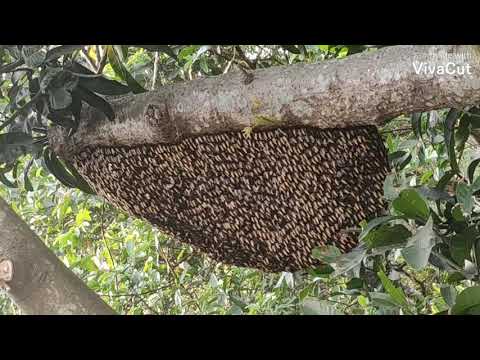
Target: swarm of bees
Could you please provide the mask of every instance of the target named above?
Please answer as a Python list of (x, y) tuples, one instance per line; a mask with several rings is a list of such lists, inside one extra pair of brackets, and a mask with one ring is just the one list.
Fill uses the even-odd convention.
[(74, 165), (96, 191), (114, 205), (135, 216), (143, 218), (180, 240), (194, 246), (217, 261), (271, 272), (300, 270), (319, 264), (312, 256), (312, 250), (317, 246), (333, 244), (346, 253), (357, 245), (357, 235), (347, 230), (356, 227), (363, 220), (379, 215), (384, 211), (383, 184), (389, 169), (387, 154), (380, 135), (374, 125), (342, 129), (286, 128), (254, 132), (247, 138), (240, 132), (217, 134), (185, 139), (174, 145), (157, 144), (132, 147), (107, 147), (85, 148), (74, 157)]

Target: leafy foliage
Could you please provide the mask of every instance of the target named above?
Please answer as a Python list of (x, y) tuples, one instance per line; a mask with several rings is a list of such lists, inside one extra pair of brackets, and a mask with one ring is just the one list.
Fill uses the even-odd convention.
[[(333, 245), (316, 249), (313, 254), (325, 264), (315, 269), (297, 273), (266, 274), (253, 270), (215, 264), (189, 247), (177, 243), (143, 221), (129, 218), (91, 194), (91, 190), (71, 166), (59, 160), (49, 149), (46, 136), (49, 126), (62, 126), (74, 132), (84, 104), (97, 108), (113, 119), (115, 115), (105, 96), (118, 96), (131, 92), (138, 93), (171, 83), (236, 71), (340, 58), (362, 51), (374, 51), (381, 46), (357, 45), (282, 45), (260, 46), (181, 45), (89, 46), (63, 45), (59, 46), (0, 46), (0, 112), (2, 119), (0, 141), (0, 195), (4, 197), (63, 261), (120, 313), (129, 314), (157, 313), (164, 314), (478, 314), (480, 310), (479, 274), (480, 266), (480, 206), (477, 197), (480, 192), (479, 155), (474, 139), (478, 138), (480, 113), (479, 108), (449, 109), (401, 116), (391, 120), (382, 130), (393, 170), (385, 181), (384, 191), (388, 206), (386, 214), (358, 225), (360, 246), (349, 254), (342, 254)], [(0, 313), (19, 312), (4, 298), (0, 298)]]

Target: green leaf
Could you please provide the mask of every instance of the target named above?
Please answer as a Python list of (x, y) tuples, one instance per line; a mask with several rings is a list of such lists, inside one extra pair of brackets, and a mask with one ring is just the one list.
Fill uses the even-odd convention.
[(23, 46), (21, 52), (24, 60), (27, 67), (34, 68), (39, 66), (45, 61), (46, 55), (46, 50), (40, 45), (32, 45), (30, 46)]
[(363, 288), (364, 284), (364, 282), (362, 279), (358, 278), (352, 278), (346, 285), (347, 289), (350, 290), (355, 289), (359, 289)]
[(324, 245), (326, 246), (321, 246), (314, 249), (313, 248), (312, 256), (317, 259), (327, 264), (328, 264), (332, 263), (336, 261), (338, 257), (342, 255), (341, 251), (336, 247), (331, 245)]
[(146, 92), (146, 91), (132, 76), (128, 71), (120, 59), (120, 58), (113, 46), (107, 46), (106, 50), (108, 59), (110, 64), (116, 75), (126, 82), (129, 87), (132, 91), (132, 92), (136, 94)]
[(456, 156), (455, 147), (455, 141), (454, 130), (455, 124), (461, 115), (461, 111), (455, 109), (451, 109), (447, 115), (444, 126), (444, 137), (452, 170), (456, 173), (460, 173)]
[(336, 308), (326, 301), (319, 300), (312, 298), (306, 298), (303, 303), (303, 314), (308, 315), (342, 315), (342, 313), (335, 309)]
[(24, 184), (26, 191), (34, 191), (32, 184), (28, 177), (28, 173), (30, 169), (33, 164), (34, 158), (30, 159), (26, 166), (25, 166), (23, 174), (24, 182)]
[(456, 297), (456, 301), (454, 305), (451, 310), (451, 315), (459, 315), (480, 314), (480, 286), (474, 286), (464, 290)]
[(389, 154), (389, 160), (392, 166), (393, 167), (394, 167), (399, 171), (406, 167), (410, 162), (412, 158), (412, 155), (406, 151), (400, 150)]
[(466, 219), (462, 210), (461, 204), (456, 204), (453, 208), (451, 213), (454, 221), (458, 223), (466, 223)]
[(406, 310), (408, 310), (408, 304), (404, 293), (402, 289), (395, 287), (395, 286), (391, 280), (387, 277), (383, 271), (379, 271), (377, 274), (382, 283), (383, 286), (387, 292), (396, 303), (400, 306)]
[(331, 275), (334, 277), (339, 276), (349, 271), (354, 269), (359, 266), (366, 255), (367, 249), (362, 246), (359, 246), (354, 249), (348, 253), (343, 254), (336, 259), (335, 262), (330, 264), (336, 271)]
[(61, 163), (56, 156), (54, 152), (47, 148), (43, 152), (43, 158), (46, 166), (49, 171), (64, 185), (71, 188), (75, 188), (76, 186), (75, 179), (66, 171), (64, 167)]
[(99, 269), (98, 268), (94, 261), (93, 261), (91, 257), (86, 257), (81, 260), (80, 261), (78, 265), (82, 268), (89, 272), (98, 272)]
[(84, 178), (79, 174), (77, 170), (72, 164), (67, 161), (64, 161), (65, 166), (69, 171), (75, 179), (76, 185), (77, 188), (86, 193), (91, 194), (96, 194), (95, 192), (90, 186)]
[(69, 107), (72, 102), (72, 97), (71, 92), (63, 88), (54, 88), (48, 90), (49, 95), (49, 99), (50, 105), (53, 110), (60, 110)]
[(116, 81), (108, 79), (102, 76), (94, 76), (98, 74), (96, 74), (91, 71), (82, 65), (76, 62), (71, 65), (71, 70), (79, 74), (86, 75), (89, 77), (79, 77), (79, 84), (84, 88), (96, 93), (103, 95), (115, 96), (127, 94), (131, 92), (130, 88)]
[(282, 48), (294, 54), (301, 54), (301, 50), (296, 47), (295, 45), (280, 45)]
[(464, 274), (462, 272), (457, 271), (450, 273), (447, 277), (446, 282), (449, 284), (457, 284), (461, 281), (465, 280), (466, 279)]
[(159, 52), (164, 53), (168, 55), (174, 59), (177, 59), (177, 56), (175, 52), (167, 45), (133, 45), (136, 47), (143, 48), (150, 51), (154, 52), (158, 51)]
[(430, 211), (428, 206), (426, 203), (416, 190), (412, 189), (404, 189), (399, 195), (392, 203), (394, 209), (399, 212), (403, 214), (407, 217), (413, 219), (421, 219), (426, 221), (428, 219)]
[(81, 49), (85, 46), (83, 45), (63, 45), (55, 47), (47, 52), (45, 61), (50, 61), (58, 58), (64, 55), (67, 55), (72, 53), (77, 50)]
[(420, 111), (419, 113), (417, 112), (418, 113), (413, 113), (411, 116), (411, 120), (412, 128), (416, 137), (416, 138), (421, 139), (422, 137), (421, 126), (421, 122), (422, 114)]
[(363, 240), (367, 245), (369, 249), (379, 248), (385, 246), (400, 245), (406, 243), (407, 239), (412, 235), (410, 231), (404, 226), (399, 224), (395, 225), (391, 225), (385, 224), (379, 228), (372, 231)]
[(440, 288), (441, 294), (447, 305), (450, 307), (454, 306), (457, 295), (457, 293), (454, 286), (449, 285), (445, 285)]
[(475, 226), (471, 226), (462, 232), (455, 235), (450, 239), (450, 253), (453, 260), (459, 265), (463, 266), (466, 259), (471, 261), (471, 251), (474, 244), (479, 234)]
[(437, 236), (433, 229), (433, 218), (430, 217), (425, 226), (419, 228), (414, 236), (408, 241), (408, 245), (402, 251), (402, 255), (405, 259), (408, 264), (417, 270), (421, 270), (427, 265), (432, 249), (436, 242)]
[(372, 305), (383, 308), (392, 309), (398, 309), (399, 305), (389, 294), (380, 292), (370, 292), (369, 295)]
[(399, 219), (404, 219), (404, 217), (402, 216), (384, 216), (376, 218), (375, 218), (369, 221), (365, 227), (363, 227), (359, 237), (360, 242), (362, 240), (368, 235), (370, 231), (379, 226), (387, 222), (388, 222)]
[(17, 184), (12, 182), (7, 178), (6, 177), (4, 173), (0, 173), (0, 182), (4, 184), (6, 186), (10, 188), (17, 188), (18, 186)]
[(73, 92), (74, 96), (78, 96), (81, 100), (86, 102), (91, 106), (101, 111), (107, 116), (109, 120), (113, 121), (115, 118), (115, 114), (113, 109), (109, 103), (101, 97), (95, 94), (91, 90), (86, 89), (79, 85)]
[(473, 194), (470, 188), (467, 184), (463, 183), (458, 183), (456, 189), (456, 196), (457, 200), (463, 207), (464, 212), (469, 215), (471, 214), (473, 207)]
[(90, 222), (91, 220), (90, 212), (88, 209), (84, 208), (82, 209), (80, 209), (76, 216), (76, 225), (79, 226), (83, 224), (85, 222)]

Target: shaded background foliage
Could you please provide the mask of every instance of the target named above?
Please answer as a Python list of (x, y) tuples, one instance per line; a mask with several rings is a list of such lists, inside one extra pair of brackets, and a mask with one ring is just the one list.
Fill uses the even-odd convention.
[[(478, 108), (452, 109), (405, 115), (391, 120), (381, 129), (393, 169), (383, 186), (389, 205), (388, 215), (358, 225), (360, 247), (343, 256), (334, 246), (318, 248), (314, 254), (326, 264), (316, 269), (295, 273), (266, 274), (259, 271), (214, 263), (191, 248), (166, 236), (146, 222), (131, 218), (98, 198), (70, 165), (59, 160), (48, 148), (46, 133), (50, 125), (59, 125), (75, 132), (81, 108), (85, 103), (98, 108), (112, 119), (115, 115), (108, 103), (108, 97), (151, 90), (166, 84), (235, 71), (247, 72), (254, 69), (300, 62), (314, 62), (343, 57), (362, 51), (374, 51), (382, 46), (360, 45), (137, 45), (133, 46), (114, 45), (0, 46), (0, 182), (0, 194), (73, 271), (121, 314), (383, 314), (475, 314), (480, 312), (479, 262), (480, 258), (479, 226), (480, 212), (476, 196), (480, 190), (480, 181), (476, 169), (480, 161), (475, 140), (480, 117)], [(0, 313), (19, 313), (18, 309), (4, 295), (0, 299)]]

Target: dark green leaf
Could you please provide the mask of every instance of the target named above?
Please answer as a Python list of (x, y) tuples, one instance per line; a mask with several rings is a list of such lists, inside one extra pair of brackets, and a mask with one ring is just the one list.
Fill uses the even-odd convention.
[(392, 203), (394, 209), (399, 212), (412, 219), (421, 219), (425, 221), (427, 220), (430, 212), (428, 206), (421, 196), (420, 196), (416, 190), (412, 189), (404, 189), (399, 195)]
[(131, 92), (130, 88), (116, 81), (107, 79), (103, 77), (96, 77), (92, 78), (79, 78), (79, 85), (93, 92), (103, 95), (115, 96), (127, 94)]
[(421, 124), (422, 113), (420, 112), (421, 113), (416, 113), (412, 114), (411, 119), (412, 128), (416, 137), (416, 138), (421, 139), (422, 135), (422, 131)]
[(133, 45), (136, 47), (143, 48), (150, 51), (154, 52), (158, 51), (159, 52), (164, 53), (175, 59), (177, 58), (177, 56), (175, 52), (167, 45)]
[(53, 88), (48, 90), (50, 107), (54, 110), (57, 110), (64, 109), (70, 106), (72, 101), (72, 97), (71, 92), (67, 90), (64, 88)]
[(447, 115), (444, 126), (444, 136), (450, 162), (452, 170), (456, 173), (460, 172), (456, 156), (455, 147), (455, 141), (454, 130), (455, 124), (460, 116), (462, 112), (456, 109), (451, 109)]
[(397, 302), (393, 300), (391, 296), (388, 294), (380, 292), (370, 292), (369, 295), (371, 301), (373, 305), (378, 307), (390, 309), (398, 309), (399, 306)]
[(83, 45), (63, 45), (55, 47), (47, 52), (45, 61), (50, 61), (58, 58), (64, 55), (67, 55), (72, 53), (77, 50), (81, 49), (85, 46)]
[(463, 183), (458, 183), (456, 189), (456, 195), (457, 201), (461, 204), (462, 204), (464, 212), (469, 215), (471, 214), (473, 207), (473, 194), (470, 188), (467, 184)]
[(456, 301), (454, 305), (451, 310), (451, 314), (455, 315), (478, 314), (480, 305), (480, 286), (476, 286), (470, 287), (464, 290), (456, 297)]
[(406, 243), (407, 239), (412, 235), (410, 231), (404, 226), (399, 224), (395, 225), (389, 225), (385, 224), (377, 229), (373, 230), (365, 237), (363, 241), (367, 244), (369, 249), (377, 248), (387, 246), (398, 245)]
[(480, 190), (480, 176), (478, 177), (477, 178), (472, 184), (471, 187), (471, 193), (474, 194), (478, 191)]
[(452, 171), (447, 171), (438, 182), (436, 188), (438, 190), (444, 190), (448, 183), (455, 175), (456, 174)]
[(132, 76), (125, 67), (118, 55), (113, 46), (107, 46), (107, 49), (106, 49), (109, 62), (112, 68), (117, 75), (123, 80), (124, 80), (132, 91), (132, 92), (136, 94), (146, 92), (146, 91)]
[(95, 194), (95, 192), (89, 185), (84, 178), (80, 175), (75, 167), (69, 163), (70, 162), (65, 161), (65, 167), (68, 169), (75, 179), (76, 183), (76, 187), (86, 193), (91, 194)]
[(379, 271), (377, 274), (380, 279), (385, 290), (398, 305), (407, 310), (408, 310), (408, 304), (404, 293), (402, 289), (395, 287), (391, 280), (387, 277), (383, 271)]
[(280, 45), (282, 48), (292, 53), (297, 54), (301, 54), (301, 50), (299, 49), (294, 45)]
[(47, 148), (45, 149), (43, 158), (46, 166), (49, 171), (64, 185), (71, 188), (77, 188), (76, 184), (75, 179), (72, 175), (68, 173), (56, 156), (54, 152)]
[(74, 96), (77, 96), (91, 106), (101, 111), (112, 121), (115, 119), (115, 114), (113, 109), (109, 103), (105, 100), (91, 91), (86, 89), (79, 85), (72, 93), (74, 93)]
[(465, 259), (471, 260), (471, 251), (476, 239), (479, 235), (477, 231), (475, 226), (472, 226), (459, 233), (453, 236), (450, 240), (450, 253), (453, 260), (459, 265), (463, 266)]
[(457, 271), (450, 273), (447, 277), (446, 282), (449, 284), (457, 284), (461, 281), (465, 280), (465, 277), (463, 273), (458, 271)]
[(329, 264), (336, 261), (338, 257), (342, 254), (340, 250), (336, 247), (331, 245), (324, 245), (326, 246), (321, 246), (314, 249), (312, 253), (312, 256), (317, 259), (327, 264)]
[(384, 217), (380, 217), (370, 220), (367, 224), (362, 230), (362, 231), (359, 236), (359, 240), (361, 241), (362, 240), (368, 235), (370, 231), (379, 226), (387, 222), (399, 219), (404, 219), (404, 217), (402, 216), (382, 216)]
[(7, 178), (6, 177), (4, 173), (0, 173), (0, 182), (1, 182), (5, 185), (10, 188), (16, 188), (18, 187), (17, 184), (12, 182)]
[(33, 164), (34, 158), (30, 159), (26, 166), (25, 166), (23, 174), (24, 182), (24, 184), (26, 191), (34, 191), (33, 187), (28, 177), (28, 173), (30, 169)]
[(364, 284), (364, 282), (362, 279), (358, 278), (352, 278), (346, 285), (347, 289), (350, 290), (355, 289), (359, 289), (363, 288)]

